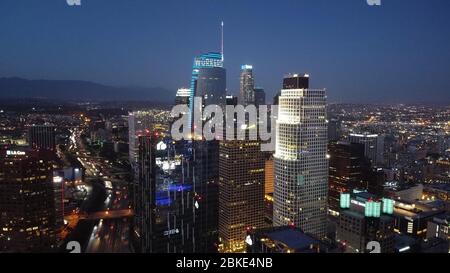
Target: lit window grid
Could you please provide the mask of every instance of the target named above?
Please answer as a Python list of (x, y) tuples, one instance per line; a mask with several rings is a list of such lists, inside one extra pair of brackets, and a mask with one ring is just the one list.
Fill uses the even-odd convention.
[[(279, 100), (279, 117), (277, 121), (277, 138), (275, 157), (274, 221), (275, 226), (295, 225), (312, 234), (321, 237), (326, 235), (326, 214), (328, 190), (328, 160), (326, 159), (327, 147), (326, 102), (325, 90), (300, 89), (282, 90)], [(303, 179), (298, 179), (299, 174)]]

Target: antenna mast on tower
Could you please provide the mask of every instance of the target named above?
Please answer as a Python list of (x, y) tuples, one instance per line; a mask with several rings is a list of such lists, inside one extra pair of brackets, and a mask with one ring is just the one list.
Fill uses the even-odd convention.
[(224, 59), (224, 23), (225, 22), (221, 21), (221, 50), (222, 62)]

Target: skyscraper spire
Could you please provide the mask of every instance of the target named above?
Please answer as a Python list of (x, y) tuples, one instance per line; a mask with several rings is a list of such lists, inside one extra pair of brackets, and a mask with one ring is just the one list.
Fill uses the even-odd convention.
[(225, 22), (221, 21), (221, 48), (222, 62), (224, 59), (224, 23)]

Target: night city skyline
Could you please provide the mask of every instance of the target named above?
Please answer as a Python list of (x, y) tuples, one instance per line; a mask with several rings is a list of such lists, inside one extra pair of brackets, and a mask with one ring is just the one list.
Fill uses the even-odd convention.
[[(252, 64), (259, 86), (265, 89), (268, 97), (273, 97), (280, 89), (279, 78), (290, 72), (314, 74), (313, 87), (327, 88), (329, 103), (435, 103), (444, 104), (450, 102), (450, 85), (447, 80), (450, 63), (450, 52), (448, 52), (450, 20), (447, 15), (450, 5), (446, 0), (420, 1), (384, 1), (381, 6), (369, 6), (364, 0), (338, 1), (262, 1), (256, 5), (251, 1), (239, 1), (239, 8), (231, 1), (135, 1), (131, 4), (123, 1), (82, 1), (82, 6), (68, 6), (64, 0), (53, 0), (40, 3), (33, 1), (7, 1), (0, 2), (0, 33), (4, 38), (0, 46), (0, 77), (21, 77), (26, 79), (81, 80), (116, 86), (160, 87), (169, 91), (171, 99), (178, 88), (189, 85), (189, 72), (193, 56), (206, 52), (220, 50), (220, 21), (225, 21), (225, 67), (228, 72), (227, 91), (236, 96), (239, 92), (239, 69), (242, 64)], [(425, 89), (428, 96), (422, 96)]]
[[(145, 270), (165, 269), (177, 272), (286, 272), (310, 269), (304, 263), (309, 261), (317, 272), (325, 264), (348, 270), (366, 270), (369, 265), (380, 272), (397, 263), (406, 272), (405, 265), (422, 264), (434, 270), (450, 256), (450, 15), (449, 0), (161, 0), (48, 0), (44, 1), (0, 0), (0, 263), (16, 254), (42, 254), (74, 257), (78, 254), (109, 254), (104, 263), (101, 255), (79, 255), (80, 259), (55, 268), (92, 268), (81, 259), (89, 256), (107, 272), (107, 265), (124, 272), (137, 263), (126, 258), (145, 260)], [(360, 267), (353, 262), (369, 257), (395, 258), (395, 263), (370, 262)], [(439, 262), (428, 262), (423, 256), (436, 256)], [(412, 257), (407, 254), (435, 254)]]

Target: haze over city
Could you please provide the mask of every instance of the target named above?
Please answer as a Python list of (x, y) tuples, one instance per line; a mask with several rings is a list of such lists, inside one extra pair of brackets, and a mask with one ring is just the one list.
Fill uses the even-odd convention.
[(279, 1), (260, 1), (240, 0), (238, 5), (233, 1), (198, 0), (182, 1), (150, 1), (90, 0), (83, 0), (80, 6), (68, 6), (65, 0), (31, 1), (4, 0), (0, 4), (0, 34), (2, 38), (0, 45), (0, 77), (19, 77), (27, 79), (72, 80), (90, 81), (114, 86), (162, 87), (172, 99), (177, 88), (189, 85), (193, 56), (206, 52), (220, 50), (220, 21), (225, 21), (225, 66), (227, 70), (227, 90), (233, 94), (238, 94), (240, 65), (245, 63), (253, 65), (258, 84), (265, 89), (268, 97), (273, 97), (281, 88), (279, 79), (289, 72), (309, 73), (313, 76), (312, 87), (327, 88), (329, 102), (394, 103), (450, 103), (449, 69), (450, 65), (449, 36), (450, 20), (448, 13), (450, 3), (445, 0), (419, 1), (383, 1), (381, 6), (370, 6), (362, 0), (330, 1), (326, 0), (310, 1), (287, 0)]

